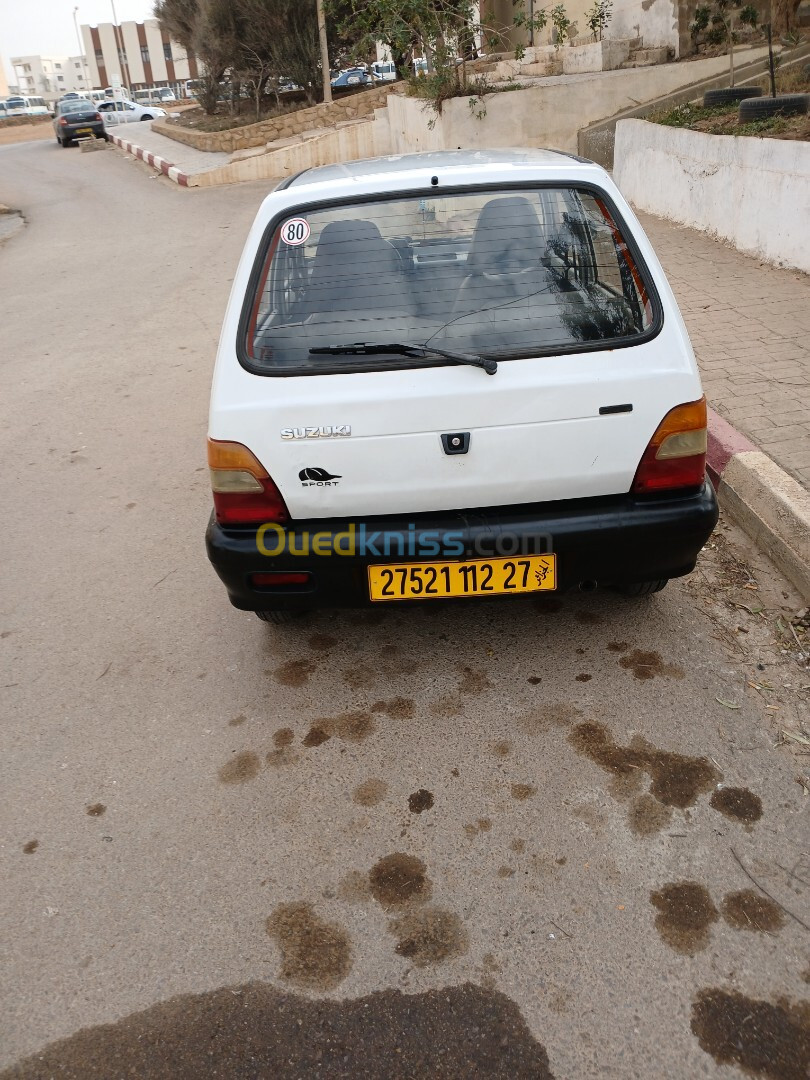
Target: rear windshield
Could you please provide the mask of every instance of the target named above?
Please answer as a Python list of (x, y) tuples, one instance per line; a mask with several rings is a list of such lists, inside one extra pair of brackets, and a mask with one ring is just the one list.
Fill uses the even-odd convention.
[(85, 112), (90, 111), (96, 112), (95, 105), (87, 100), (82, 100), (72, 99), (60, 103), (59, 108), (60, 113), (65, 113), (79, 111)]
[(441, 358), (405, 359), (402, 354), (336, 355), (310, 352), (362, 343), (369, 345), (405, 344), (472, 353), (500, 360), (635, 343), (652, 331), (655, 319), (648, 274), (631, 252), (614, 216), (601, 194), (571, 186), (535, 189), (435, 194), (292, 211), (275, 225), (262, 255), (254, 294), (247, 298), (240, 353), (252, 369), (268, 374), (313, 374), (442, 363)]

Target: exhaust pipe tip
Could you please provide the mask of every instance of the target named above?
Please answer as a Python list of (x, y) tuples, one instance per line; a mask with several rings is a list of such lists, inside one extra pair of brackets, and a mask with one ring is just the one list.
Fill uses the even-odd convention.
[(598, 582), (594, 580), (584, 580), (579, 583), (579, 590), (585, 592), (590, 592), (596, 590), (598, 587)]

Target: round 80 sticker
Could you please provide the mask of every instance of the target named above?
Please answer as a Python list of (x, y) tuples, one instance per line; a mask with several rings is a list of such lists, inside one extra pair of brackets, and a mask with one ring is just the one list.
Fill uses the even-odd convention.
[(307, 220), (299, 217), (286, 220), (281, 228), (281, 237), (285, 244), (292, 246), (297, 246), (306, 242), (310, 235), (310, 226)]

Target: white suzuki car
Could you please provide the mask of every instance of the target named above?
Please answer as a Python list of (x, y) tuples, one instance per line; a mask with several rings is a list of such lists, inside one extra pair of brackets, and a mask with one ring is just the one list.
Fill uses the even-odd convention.
[(636, 218), (606, 173), (593, 163), (548, 150), (423, 153), (313, 169), (282, 183), (261, 205), (238, 268), (223, 327), (213, 382), (208, 446), (215, 508), (207, 532), (208, 554), (234, 605), (274, 622), (305, 609), (530, 593), (603, 584), (635, 596), (656, 592), (671, 578), (689, 573), (718, 518), (715, 496), (705, 477), (706, 408), (692, 347), (664, 273)]

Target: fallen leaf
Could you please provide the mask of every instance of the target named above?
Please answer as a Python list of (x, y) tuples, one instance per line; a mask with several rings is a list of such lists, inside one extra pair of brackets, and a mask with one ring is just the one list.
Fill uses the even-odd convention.
[(741, 705), (730, 702), (723, 699), (716, 695), (716, 701), (717, 701), (724, 706), (729, 709), (735, 710), (740, 709)]

